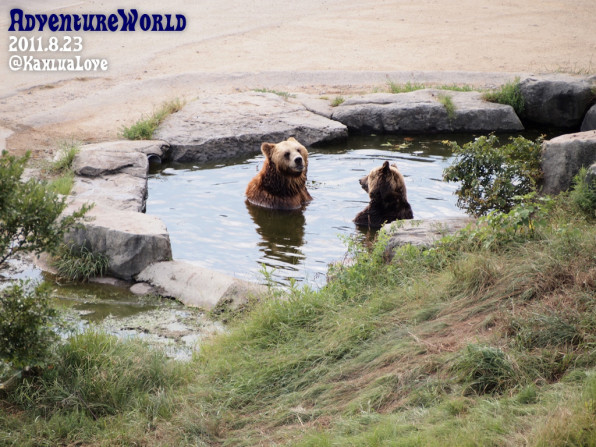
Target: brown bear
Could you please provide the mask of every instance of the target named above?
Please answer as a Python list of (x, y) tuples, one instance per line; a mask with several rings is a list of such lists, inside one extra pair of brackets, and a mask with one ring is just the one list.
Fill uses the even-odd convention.
[(308, 164), (308, 150), (294, 138), (290, 138), (277, 144), (265, 143), (261, 144), (261, 150), (265, 157), (264, 163), (261, 170), (249, 183), (246, 190), (246, 196), (249, 203), (267, 208), (282, 209), (300, 209), (304, 204), (312, 199), (306, 187), (306, 180)]
[(413, 219), (413, 213), (410, 205), (407, 200), (407, 196), (405, 182), (402, 175), (398, 170), (396, 164), (390, 165), (386, 160), (381, 167), (372, 169), (368, 175), (364, 177), (359, 181), (363, 189), (369, 194), (370, 200), (368, 205), (365, 209), (358, 213), (354, 220), (357, 225), (372, 228), (379, 228), (385, 223), (391, 222), (398, 219)]

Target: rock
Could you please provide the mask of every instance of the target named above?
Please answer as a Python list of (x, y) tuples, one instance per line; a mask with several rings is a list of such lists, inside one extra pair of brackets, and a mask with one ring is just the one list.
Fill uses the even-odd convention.
[(583, 133), (583, 131), (596, 130), (596, 104), (589, 109), (584, 118), (580, 129)]
[[(523, 126), (511, 106), (485, 102), (480, 92), (462, 92), (431, 89), (426, 89), (400, 94), (372, 94), (350, 98), (335, 108), (332, 118), (346, 125), (350, 131), (363, 132), (396, 133), (416, 133), (514, 131), (523, 130)], [(440, 98), (444, 95), (450, 98), (454, 106), (454, 115), (450, 117)]]
[(542, 191), (544, 194), (553, 195), (569, 189), (572, 183), (572, 179), (578, 172), (582, 166), (588, 167), (596, 162), (596, 130), (563, 135), (544, 142), (542, 152), (541, 166), (544, 174), (542, 182)]
[(83, 201), (111, 207), (115, 209), (142, 212), (145, 210), (147, 191), (147, 178), (141, 178), (125, 174), (119, 174), (102, 177), (92, 178), (80, 177), (76, 177), (70, 195), (78, 201)]
[(234, 278), (224, 274), (199, 267), (189, 263), (180, 261), (171, 261), (169, 262), (160, 262), (149, 266), (136, 276), (137, 281), (143, 281), (155, 286), (161, 295), (177, 299), (188, 306), (201, 308), (205, 310), (211, 310), (220, 306), (228, 306), (235, 308), (246, 303), (249, 297), (259, 295), (266, 289), (261, 286)]
[(87, 177), (96, 177), (117, 174), (126, 174), (137, 177), (146, 178), (149, 163), (146, 155), (138, 152), (117, 152), (98, 150), (83, 149), (75, 158), (73, 164), (73, 169), (76, 175)]
[(520, 83), (520, 88), (525, 105), (521, 118), (525, 121), (541, 125), (563, 128), (579, 128), (587, 108), (594, 98), (592, 91), (592, 83), (588, 80), (565, 75), (547, 75), (549, 76), (527, 78)]
[(347, 129), (339, 123), (307, 111), (302, 105), (292, 103), (275, 94), (250, 92), (201, 98), (190, 103), (181, 110), (165, 119), (156, 132), (158, 138), (168, 142), (171, 147), (170, 158), (174, 161), (185, 162), (207, 162), (211, 160), (221, 160), (258, 153), (262, 142), (278, 142), (293, 136), (306, 146), (343, 139), (347, 138)]
[(76, 176), (71, 195), (77, 199), (109, 206), (121, 210), (144, 211), (147, 194), (147, 177), (149, 165), (148, 156), (154, 156), (164, 159), (169, 148), (167, 144), (161, 141), (137, 141), (121, 140), (87, 145), (83, 146), (73, 161), (73, 168)]
[[(67, 235), (67, 242), (81, 246), (84, 245), (94, 252), (102, 253), (108, 257), (109, 265), (107, 274), (125, 280), (130, 280), (147, 266), (156, 262), (170, 260), (172, 257), (169, 236), (165, 226), (159, 218), (136, 212), (118, 210), (102, 205), (96, 205), (87, 213), (84, 224), (75, 229)], [(81, 202), (72, 202), (64, 213), (69, 214), (80, 207)]]
[(330, 119), (334, 110), (334, 107), (332, 107), (329, 99), (324, 99), (320, 96), (316, 96), (302, 93), (299, 93), (294, 96), (295, 97), (290, 99), (291, 102), (300, 104), (305, 107), (308, 111), (324, 117)]
[(89, 278), (89, 282), (92, 283), (111, 286), (115, 287), (126, 288), (130, 286), (130, 283), (121, 279), (116, 278), (107, 276), (102, 276), (100, 277), (93, 277)]
[(390, 237), (389, 241), (385, 250), (385, 254), (388, 259), (393, 259), (395, 248), (408, 244), (424, 247), (430, 247), (438, 240), (447, 235), (455, 233), (474, 222), (474, 219), (466, 217), (437, 220), (426, 220), (422, 221), (418, 220), (400, 221), (399, 224), (394, 223), (385, 225), (384, 229)]
[(136, 295), (158, 295), (159, 293), (156, 287), (152, 286), (152, 285), (145, 282), (139, 282), (130, 287), (130, 292)]
[(596, 183), (596, 163), (595, 163), (590, 166), (590, 167), (587, 172), (586, 176), (586, 180), (588, 184), (592, 184)]

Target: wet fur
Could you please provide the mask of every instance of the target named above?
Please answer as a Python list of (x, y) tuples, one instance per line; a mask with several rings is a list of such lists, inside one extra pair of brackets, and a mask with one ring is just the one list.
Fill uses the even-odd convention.
[(286, 141), (299, 146), (304, 166), (303, 170), (299, 173), (289, 168), (284, 158), (277, 153), (284, 142), (278, 144), (268, 143), (263, 143), (261, 149), (265, 157), (265, 161), (260, 171), (249, 183), (246, 190), (247, 200), (252, 204), (263, 207), (278, 209), (297, 209), (312, 199), (306, 187), (308, 160), (308, 152), (295, 139), (291, 138)]
[(372, 228), (379, 228), (385, 223), (392, 222), (396, 220), (409, 219), (413, 219), (413, 213), (410, 205), (407, 199), (407, 194), (405, 184), (403, 177), (395, 165), (390, 166), (387, 160), (382, 167), (373, 169), (368, 175), (359, 180), (363, 189), (369, 193), (370, 201), (368, 205), (365, 209), (358, 213), (354, 220), (357, 225)]

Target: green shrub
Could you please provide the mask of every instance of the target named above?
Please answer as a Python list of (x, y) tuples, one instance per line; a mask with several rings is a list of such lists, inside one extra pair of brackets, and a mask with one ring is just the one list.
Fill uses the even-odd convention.
[(519, 78), (517, 78), (512, 82), (505, 83), (499, 90), (488, 92), (483, 95), (483, 98), (488, 101), (512, 106), (516, 113), (520, 115), (524, 112), (525, 104), (521, 91)]
[(0, 265), (19, 252), (28, 252), (39, 253), (43, 251), (53, 252), (62, 241), (66, 232), (75, 224), (76, 220), (84, 215), (89, 207), (83, 207), (70, 216), (59, 217), (66, 206), (65, 199), (49, 189), (47, 185), (34, 179), (23, 182), (19, 181), (29, 156), (16, 158), (4, 152), (0, 158)]
[(54, 261), (54, 265), (57, 269), (60, 276), (69, 280), (81, 280), (86, 281), (90, 278), (96, 276), (100, 276), (106, 273), (109, 265), (109, 260), (104, 254), (92, 252), (86, 246), (62, 245), (59, 250), (57, 255)]
[(11, 363), (13, 367), (18, 368), (43, 364), (48, 357), (52, 346), (57, 341), (58, 337), (55, 329), (58, 321), (57, 311), (52, 307), (48, 290), (44, 287), (34, 287), (28, 282), (20, 281), (0, 291), (0, 352), (0, 361)]
[(576, 209), (591, 218), (596, 218), (596, 177), (591, 177), (591, 182), (587, 175), (587, 169), (583, 166), (573, 180), (573, 187), (570, 193), (570, 201)]
[(510, 138), (510, 143), (500, 146), (498, 138), (494, 135), (478, 137), (473, 141), (460, 146), (455, 142), (445, 142), (454, 152), (455, 158), (451, 166), (444, 170), (444, 179), (449, 182), (461, 182), (456, 192), (458, 196), (458, 206), (465, 209), (474, 216), (482, 216), (493, 210), (508, 212), (520, 202), (519, 198), (536, 190), (537, 183), (542, 175), (540, 167), (541, 137), (535, 141), (528, 140), (522, 137)]

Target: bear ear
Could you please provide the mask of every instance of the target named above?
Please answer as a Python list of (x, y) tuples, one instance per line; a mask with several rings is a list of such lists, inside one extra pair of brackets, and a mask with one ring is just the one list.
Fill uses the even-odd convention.
[(389, 163), (390, 162), (386, 161), (383, 163), (382, 170), (383, 174), (385, 174), (389, 173), (390, 169)]
[(297, 142), (297, 140), (292, 136), (288, 138), (287, 141)]
[(276, 145), (272, 143), (262, 143), (261, 148), (261, 150), (263, 154), (268, 159), (270, 159), (274, 149)]

